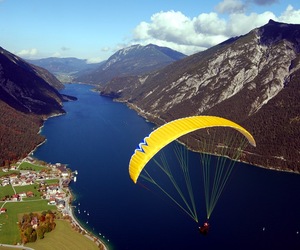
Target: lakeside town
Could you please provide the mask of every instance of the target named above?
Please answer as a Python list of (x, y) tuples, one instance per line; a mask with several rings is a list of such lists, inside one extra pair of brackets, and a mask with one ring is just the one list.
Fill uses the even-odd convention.
[[(67, 168), (67, 165), (59, 163), (53, 164), (45, 164), (42, 166), (34, 165), (37, 161), (29, 156), (24, 159), (9, 167), (2, 167), (2, 172), (4, 173), (0, 178), (0, 187), (11, 185), (14, 192), (11, 196), (7, 193), (4, 197), (0, 197), (1, 201), (21, 201), (25, 198), (34, 197), (35, 193), (32, 191), (27, 191), (17, 192), (15, 188), (30, 185), (39, 184), (38, 191), (42, 199), (49, 200), (48, 205), (55, 205), (65, 214), (69, 214), (64, 209), (69, 202), (70, 196), (67, 188), (72, 180), (76, 181), (76, 177), (77, 171), (73, 172)], [(5, 212), (5, 208), (1, 208), (1, 213)]]
[[(3, 219), (5, 215), (9, 213), (9, 205), (16, 204), (18, 205), (36, 201), (43, 201), (43, 205), (40, 207), (47, 207), (48, 210), (53, 210), (58, 212), (61, 218), (68, 219), (70, 222), (73, 229), (95, 242), (99, 249), (106, 249), (106, 246), (97, 238), (89, 233), (78, 223), (74, 217), (71, 204), (72, 200), (72, 195), (69, 189), (69, 185), (71, 181), (76, 182), (78, 172), (70, 170), (66, 164), (58, 163), (52, 164), (43, 162), (28, 156), (27, 157), (13, 165), (0, 167), (0, 234), (4, 235), (5, 225), (7, 229), (5, 230), (10, 230), (7, 224)], [(13, 243), (9, 243), (9, 245), (23, 245), (25, 242), (15, 242)], [(32, 221), (32, 228), (36, 228), (38, 224), (38, 221)], [(0, 242), (1, 245), (8, 242)], [(10, 232), (10, 234), (15, 234), (15, 232)], [(4, 240), (0, 236), (0, 240)], [(14, 214), (17, 218), (19, 216)], [(36, 211), (30, 211), (31, 213)]]

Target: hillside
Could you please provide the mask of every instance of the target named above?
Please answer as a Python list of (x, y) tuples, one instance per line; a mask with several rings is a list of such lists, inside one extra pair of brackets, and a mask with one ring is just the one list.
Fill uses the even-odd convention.
[(148, 119), (160, 125), (168, 121), (185, 116), (206, 114), (220, 116), (230, 119), (242, 125), (253, 134), (257, 142), (257, 148), (248, 148), (249, 152), (244, 160), (252, 164), (266, 167), (300, 172), (300, 138), (299, 134), (300, 114), (300, 25), (278, 23), (270, 20), (269, 23), (242, 36), (231, 39), (207, 50), (190, 56), (176, 62), (156, 72), (140, 76), (114, 79), (100, 89), (102, 94), (127, 103)]
[(24, 157), (39, 144), (43, 142), (45, 139), (42, 135), (38, 134), (39, 129), (42, 124), (42, 119), (37, 116), (33, 115), (25, 114), (21, 112), (14, 109), (2, 101), (0, 101), (0, 162), (0, 166), (7, 165), (11, 162), (14, 162), (19, 159)]
[(43, 123), (43, 120), (50, 116), (66, 112), (62, 109), (62, 102), (66, 99), (56, 90), (64, 87), (54, 76), (44, 69), (30, 64), (26, 62), (22, 59), (0, 47), (0, 149), (0, 165), (7, 164), (20, 158), (25, 156), (39, 144), (44, 141), (44, 137), (39, 134), (40, 127)]
[(34, 67), (27, 63), (22, 59), (14, 55), (0, 47), (0, 99), (17, 110), (28, 113), (32, 113), (40, 115), (50, 115), (54, 113), (59, 113), (63, 111), (62, 104), (63, 99), (54, 86), (58, 86), (63, 87), (55, 77), (45, 70), (34, 66)]
[(181, 53), (165, 47), (160, 47), (156, 45), (150, 44), (145, 46), (138, 45), (134, 45), (120, 50), (107, 59), (102, 65), (95, 70), (86, 74), (82, 74), (82, 75), (74, 79), (75, 82), (81, 82), (93, 84), (98, 84), (102, 85), (113, 79), (117, 77), (125, 77), (137, 75), (141, 75), (147, 73), (163, 68), (163, 67), (183, 58), (187, 56)]

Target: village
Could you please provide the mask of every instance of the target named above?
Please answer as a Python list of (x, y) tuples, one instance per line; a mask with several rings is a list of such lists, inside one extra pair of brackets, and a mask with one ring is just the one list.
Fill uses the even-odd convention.
[[(32, 216), (30, 223), (31, 228), (38, 231), (43, 223), (35, 211), (43, 211), (42, 214), (47, 213), (48, 218), (53, 212), (56, 218), (58, 217), (69, 221), (73, 231), (83, 235), (91, 241), (97, 249), (107, 249), (101, 240), (88, 232), (78, 223), (73, 214), (71, 203), (72, 201), (72, 195), (69, 189), (69, 185), (71, 181), (76, 182), (77, 171), (72, 172), (65, 164), (57, 163), (53, 164), (42, 162), (27, 155), (26, 158), (8, 167), (0, 167), (0, 244), (4, 243), (12, 245), (23, 245), (28, 243), (21, 238), (16, 241), (12, 239), (14, 235), (23, 235), (16, 226), (16, 222), (20, 226), (24, 218), (18, 217), (27, 212), (27, 215)], [(22, 231), (27, 233), (26, 229)], [(60, 223), (58, 220), (56, 223)]]
[[(70, 194), (67, 187), (72, 180), (76, 181), (76, 177), (77, 171), (73, 172), (67, 168), (67, 165), (59, 163), (53, 164), (45, 163), (42, 165), (37, 165), (36, 160), (31, 157), (26, 157), (25, 159), (9, 167), (4, 167), (0, 168), (0, 200), (8, 202), (15, 202), (22, 201), (29, 198), (34, 199), (43, 199), (48, 200), (48, 204), (55, 206), (64, 214), (68, 214), (66, 207), (70, 201)], [(11, 186), (13, 191), (8, 192), (2, 191), (1, 193), (1, 187)], [(3, 204), (0, 209), (0, 213), (6, 213), (7, 211)], [(21, 188), (30, 186), (32, 188)]]

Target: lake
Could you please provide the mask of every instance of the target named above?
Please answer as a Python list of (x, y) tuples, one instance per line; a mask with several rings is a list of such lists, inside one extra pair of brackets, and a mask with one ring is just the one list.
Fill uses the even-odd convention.
[[(33, 155), (42, 160), (53, 163), (59, 162), (68, 164), (69, 168), (78, 171), (77, 181), (70, 186), (76, 198), (73, 203), (75, 215), (84, 227), (105, 241), (112, 250), (203, 249), (300, 249), (300, 175), (268, 170), (240, 163), (236, 164), (230, 179), (210, 219), (211, 230), (205, 237), (198, 232), (198, 225), (169, 200), (158, 192), (154, 192), (132, 182), (128, 173), (129, 160), (139, 142), (152, 131), (154, 125), (148, 122), (122, 103), (115, 102), (92, 91), (92, 86), (77, 84), (70, 84), (61, 92), (78, 97), (77, 101), (64, 103), (67, 114), (51, 118), (46, 121), (41, 133), (46, 136), (47, 141), (36, 150)], [(205, 220), (204, 199), (200, 196), (200, 225)], [(198, 154), (190, 152), (189, 158), (194, 162)]]

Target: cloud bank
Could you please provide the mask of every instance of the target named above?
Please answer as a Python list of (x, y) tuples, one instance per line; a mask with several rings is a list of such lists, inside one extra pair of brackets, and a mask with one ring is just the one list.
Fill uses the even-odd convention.
[(38, 50), (36, 48), (33, 48), (29, 49), (25, 49), (20, 51), (16, 53), (18, 56), (27, 58), (31, 58), (38, 54)]
[[(204, 13), (200, 14), (196, 17), (191, 18), (178, 11), (159, 12), (151, 16), (150, 22), (141, 22), (134, 30), (132, 43), (147, 44), (151, 43), (172, 48), (188, 55), (201, 51), (224, 41), (232, 37), (239, 36), (247, 33), (253, 29), (265, 25), (271, 19), (279, 22), (292, 23), (296, 23), (300, 24), (300, 10), (296, 10), (290, 4), (280, 16), (276, 16), (272, 12), (268, 11), (259, 14), (255, 13), (246, 14), (247, 5), (252, 2), (258, 5), (267, 5), (276, 2), (276, 0), (254, 0), (243, 2), (239, 0), (225, 0), (216, 7), (217, 12)], [(219, 13), (229, 13), (228, 18), (224, 19)]]

